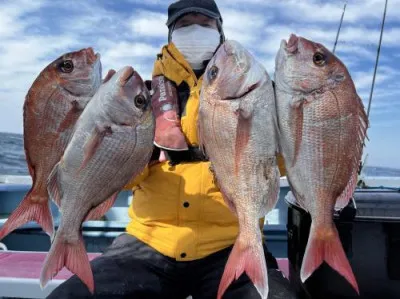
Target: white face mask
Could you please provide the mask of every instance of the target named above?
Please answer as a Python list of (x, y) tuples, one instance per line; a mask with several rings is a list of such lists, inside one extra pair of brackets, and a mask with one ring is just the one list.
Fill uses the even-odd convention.
[(218, 30), (201, 26), (196, 24), (185, 27), (181, 27), (173, 31), (172, 36), (172, 41), (177, 48), (182, 54), (194, 70), (202, 69), (204, 68), (203, 61), (209, 60), (212, 58), (215, 51), (219, 45), (220, 41), (220, 35)]

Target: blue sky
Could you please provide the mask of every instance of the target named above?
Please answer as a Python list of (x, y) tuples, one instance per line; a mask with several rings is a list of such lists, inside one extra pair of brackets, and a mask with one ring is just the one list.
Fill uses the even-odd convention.
[[(22, 108), (25, 94), (38, 74), (45, 66), (63, 53), (90, 46), (102, 55), (103, 76), (109, 68), (118, 69), (126, 65), (134, 66), (145, 79), (150, 78), (153, 62), (160, 48), (167, 40), (167, 29), (165, 25), (168, 4), (173, 1), (101, 0), (64, 1), (60, 0), (0, 0), (0, 131), (22, 133)], [(216, 0), (224, 17), (224, 27), (227, 38), (237, 40), (247, 47), (264, 65), (272, 77), (274, 72), (274, 61), (281, 39), (287, 39), (292, 32), (319, 42), (332, 49), (343, 8), (344, 1), (292, 0), (277, 1), (273, 0)], [(370, 118), (371, 124), (368, 134), (370, 139), (365, 150), (370, 165), (400, 167), (400, 142), (398, 136), (400, 129), (400, 23), (400, 0), (389, 0), (383, 43)], [(348, 2), (343, 25), (336, 53), (348, 67), (360, 96), (367, 107), (385, 0), (354, 0)]]

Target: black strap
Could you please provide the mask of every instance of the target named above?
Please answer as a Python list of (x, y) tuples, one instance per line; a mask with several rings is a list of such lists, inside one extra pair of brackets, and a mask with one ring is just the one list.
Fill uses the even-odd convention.
[(204, 162), (208, 161), (208, 158), (203, 154), (202, 150), (198, 147), (189, 147), (189, 149), (185, 151), (166, 151), (166, 156), (169, 161), (169, 164), (172, 166), (179, 164), (183, 162)]
[[(185, 151), (174, 151), (164, 150), (166, 155), (167, 160), (168, 160), (170, 165), (173, 166), (179, 164), (183, 162), (205, 162), (209, 161), (207, 157), (203, 154), (202, 150), (198, 147), (189, 147), (189, 149)], [(160, 150), (158, 147), (154, 147), (154, 150), (152, 155), (151, 160), (159, 160)]]

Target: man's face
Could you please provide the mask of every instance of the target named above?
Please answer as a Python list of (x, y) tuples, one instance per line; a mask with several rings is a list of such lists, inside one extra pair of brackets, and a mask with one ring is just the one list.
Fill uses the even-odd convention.
[(176, 23), (175, 28), (176, 29), (184, 27), (195, 24), (197, 24), (204, 27), (211, 28), (218, 30), (216, 20), (201, 14), (191, 13), (186, 15), (185, 15), (179, 19)]

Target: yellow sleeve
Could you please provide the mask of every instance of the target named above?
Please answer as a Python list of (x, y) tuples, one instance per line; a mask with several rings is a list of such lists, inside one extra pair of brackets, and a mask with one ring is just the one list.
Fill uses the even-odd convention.
[(132, 178), (130, 182), (123, 187), (123, 190), (131, 190), (141, 183), (144, 179), (148, 177), (149, 173), (149, 168), (147, 165), (144, 170), (138, 175)]
[(162, 75), (164, 75), (164, 66), (161, 60), (159, 59), (157, 59), (154, 64), (153, 69), (152, 76), (154, 77)]

